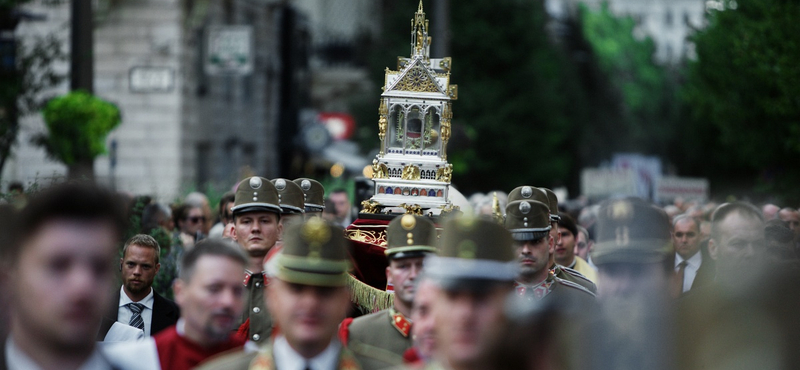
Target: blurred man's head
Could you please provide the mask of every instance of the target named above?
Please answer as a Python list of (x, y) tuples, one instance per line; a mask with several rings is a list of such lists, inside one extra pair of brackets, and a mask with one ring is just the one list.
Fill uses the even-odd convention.
[(684, 260), (688, 259), (695, 255), (700, 249), (701, 235), (700, 228), (696, 219), (686, 215), (682, 215), (674, 218), (672, 235), (673, 245), (677, 254), (681, 256)]
[(337, 189), (332, 191), (329, 197), (333, 204), (335, 209), (335, 214), (337, 219), (341, 220), (345, 219), (350, 215), (351, 209), (351, 205), (348, 194), (345, 190), (341, 189)]
[(267, 271), (272, 278), (267, 288), (265, 299), (271, 314), (290, 346), (306, 359), (317, 356), (331, 343), (337, 332), (338, 325), (345, 317), (350, 304), (350, 294), (347, 286), (348, 278), (347, 272), (348, 266), (347, 248), (342, 229), (328, 223), (320, 218), (313, 218), (301, 224), (289, 225), (284, 236), (283, 249), (267, 263)]
[(183, 254), (179, 277), (174, 284), (176, 302), (181, 309), (181, 318), (186, 322), (184, 326), (186, 337), (199, 346), (208, 348), (227, 340), (238, 323), (244, 304), (244, 288), (241, 281), (241, 275), (248, 259), (233, 242), (214, 239), (205, 239)]
[(765, 254), (764, 222), (760, 211), (751, 204), (744, 202), (734, 202), (721, 205), (715, 210), (712, 216), (712, 233), (708, 248), (710, 256), (717, 261), (718, 279), (727, 282), (735, 282), (751, 278), (753, 272), (759, 271), (764, 260)]
[(183, 233), (194, 236), (198, 233), (202, 233), (202, 231), (206, 221), (206, 217), (201, 207), (193, 206), (187, 204), (182, 206), (177, 209), (178, 215), (176, 219), (177, 226), (180, 230)]
[(780, 209), (777, 205), (771, 204), (765, 204), (762, 208), (762, 215), (765, 221), (770, 221), (768, 220), (776, 219), (780, 210)]
[(797, 209), (789, 208), (784, 208), (779, 211), (778, 216), (780, 220), (785, 222), (790, 230), (796, 235), (800, 235), (800, 213)]
[(440, 289), (434, 305), (438, 357), (454, 368), (486, 368), (491, 366), (490, 356), (492, 347), (502, 336), (505, 322), (504, 308), (506, 299), (513, 290), (513, 282), (517, 274), (518, 266), (512, 246), (513, 240), (509, 232), (495, 222), (471, 218), (461, 218), (448, 221), (444, 226), (440, 242), (441, 248), (439, 256), (430, 256), (426, 261), (425, 274), (431, 278)]
[(16, 343), (23, 351), (35, 347), (53, 356), (87, 356), (92, 351), (103, 313), (111, 301), (114, 281), (113, 274), (115, 260), (118, 256), (116, 246), (124, 228), (124, 214), (121, 205), (111, 193), (93, 186), (77, 184), (61, 184), (35, 195), (19, 216), (18, 239), (8, 255), (11, 265), (9, 272), (11, 293), (11, 331)]
[(435, 354), (436, 346), (435, 317), (433, 313), (434, 301), (439, 293), (437, 285), (423, 276), (421, 279), (417, 280), (415, 297), (411, 317), (413, 324), (411, 328), (413, 343), (419, 354), (426, 362), (433, 358)]
[(132, 301), (137, 302), (145, 298), (150, 292), (154, 279), (160, 268), (159, 258), (161, 249), (158, 243), (153, 237), (143, 234), (137, 234), (127, 241), (123, 249), (123, 256), (120, 260), (120, 268), (124, 291)]
[(573, 219), (568, 215), (564, 213), (559, 213), (558, 223), (559, 227), (560, 238), (555, 247), (555, 260), (559, 265), (571, 267), (575, 261), (575, 246), (577, 241), (578, 233), (577, 227)]
[(575, 255), (579, 256), (585, 260), (588, 260), (589, 253), (592, 249), (593, 245), (593, 241), (589, 238), (589, 234), (587, 230), (582, 226), (578, 226), (578, 235), (575, 246)]

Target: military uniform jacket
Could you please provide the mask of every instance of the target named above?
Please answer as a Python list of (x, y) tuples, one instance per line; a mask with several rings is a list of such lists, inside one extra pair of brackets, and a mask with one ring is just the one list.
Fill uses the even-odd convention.
[[(249, 353), (242, 351), (237, 351), (232, 353), (224, 354), (201, 364), (196, 370), (215, 370), (219, 369), (234, 370), (282, 370), (276, 368), (273, 352), (273, 343), (270, 341), (257, 352)], [(362, 369), (352, 352), (342, 345), (339, 356), (337, 370), (360, 370)]]
[(595, 302), (595, 294), (582, 286), (573, 282), (559, 278), (551, 271), (545, 280), (533, 286), (519, 283), (515, 283), (517, 295), (531, 300), (554, 299), (563, 299), (573, 301), (580, 305), (581, 302), (592, 304)]
[(273, 321), (267, 309), (264, 297), (267, 281), (263, 273), (252, 273), (246, 272), (244, 282), (246, 289), (246, 305), (240, 323), (245, 323), (249, 318), (249, 329), (247, 339), (259, 344), (264, 343), (270, 336), (272, 332)]
[(384, 369), (403, 363), (403, 353), (413, 346), (410, 334), (411, 322), (400, 313), (391, 308), (368, 315), (356, 318), (351, 321), (345, 319), (340, 328), (340, 337), (355, 355), (365, 370)]
[(561, 266), (556, 264), (551, 271), (552, 271), (554, 275), (560, 279), (566, 280), (579, 285), (590, 291), (591, 293), (596, 294), (597, 290), (596, 284), (587, 278), (579, 272), (573, 269), (567, 267)]

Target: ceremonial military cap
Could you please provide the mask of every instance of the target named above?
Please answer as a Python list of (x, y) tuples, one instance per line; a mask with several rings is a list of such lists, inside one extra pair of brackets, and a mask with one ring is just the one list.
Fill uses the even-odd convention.
[(435, 224), (425, 216), (417, 216), (409, 214), (405, 214), (395, 218), (389, 223), (386, 232), (387, 248), (385, 252), (388, 259), (398, 259), (416, 257), (421, 257), (428, 253), (436, 252), (435, 244), (437, 240)]
[(279, 204), (278, 191), (268, 179), (256, 176), (243, 179), (237, 186), (235, 196), (234, 205), (231, 209), (234, 215), (246, 212), (259, 211), (264, 211), (278, 213), (282, 212)]
[(517, 200), (509, 203), (506, 207), (505, 227), (511, 234), (514, 240), (523, 241), (540, 239), (548, 235), (551, 228), (551, 224), (549, 218), (549, 210), (546, 204), (535, 200)]
[(324, 188), (321, 183), (315, 180), (306, 178), (299, 178), (292, 181), (296, 184), (299, 185), (304, 195), (305, 212), (322, 212), (324, 209)]
[(531, 200), (538, 201), (544, 204), (549, 207), (549, 200), (546, 193), (542, 189), (535, 187), (525, 185), (527, 186), (520, 186), (513, 189), (508, 195), (507, 203), (510, 203), (515, 201), (526, 200)]
[(552, 190), (545, 188), (538, 188), (546, 194), (548, 201), (548, 207), (550, 210), (550, 218), (551, 222), (557, 222), (560, 218), (558, 214), (558, 199), (556, 195)]
[(598, 265), (610, 263), (652, 263), (661, 261), (672, 252), (670, 234), (670, 223), (667, 214), (662, 210), (653, 206), (638, 198), (624, 198), (605, 202), (601, 207), (596, 225), (596, 243), (591, 255), (592, 261)]
[(269, 275), (290, 283), (319, 286), (344, 286), (348, 284), (347, 273), (349, 267), (346, 241), (344, 237), (343, 229), (320, 218), (315, 217), (304, 222), (290, 225), (283, 234), (283, 248), (273, 259), (266, 264)]
[(281, 178), (271, 180), (278, 192), (278, 199), (282, 214), (299, 214), (305, 212), (304, 197), (304, 193), (299, 185), (291, 181)]
[(440, 240), (439, 254), (426, 257), (424, 270), (426, 275), (446, 288), (463, 286), (464, 281), (474, 285), (482, 281), (507, 282), (512, 282), (517, 274), (518, 266), (513, 249), (513, 240), (510, 233), (502, 226), (489, 220), (471, 217), (460, 217), (446, 221)]

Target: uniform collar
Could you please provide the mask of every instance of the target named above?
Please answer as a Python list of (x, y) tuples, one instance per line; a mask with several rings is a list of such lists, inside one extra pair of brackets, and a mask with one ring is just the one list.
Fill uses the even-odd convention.
[(391, 307), (389, 312), (392, 320), (392, 324), (394, 328), (398, 330), (404, 337), (408, 337), (410, 333), (411, 325), (411, 321), (408, 319), (401, 313), (392, 308)]
[(258, 273), (254, 273), (246, 269), (245, 268), (243, 283), (243, 285), (247, 287), (255, 274), (255, 276), (261, 275), (262, 278), (265, 282), (264, 286), (268, 280), (267, 274), (263, 271), (262, 271)]

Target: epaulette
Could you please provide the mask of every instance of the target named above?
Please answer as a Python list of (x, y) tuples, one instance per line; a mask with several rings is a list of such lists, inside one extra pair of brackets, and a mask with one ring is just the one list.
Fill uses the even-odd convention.
[(590, 280), (584, 275), (578, 271), (568, 267), (558, 265), (559, 268), (563, 269), (566, 273), (587, 283), (591, 286), (592, 286), (594, 291), (598, 290), (597, 289), (596, 284), (592, 281)]
[(555, 277), (556, 281), (561, 284), (565, 286), (577, 289), (587, 293), (591, 295), (592, 297), (596, 297), (596, 294), (584, 287), (579, 284), (575, 283), (571, 281)]

